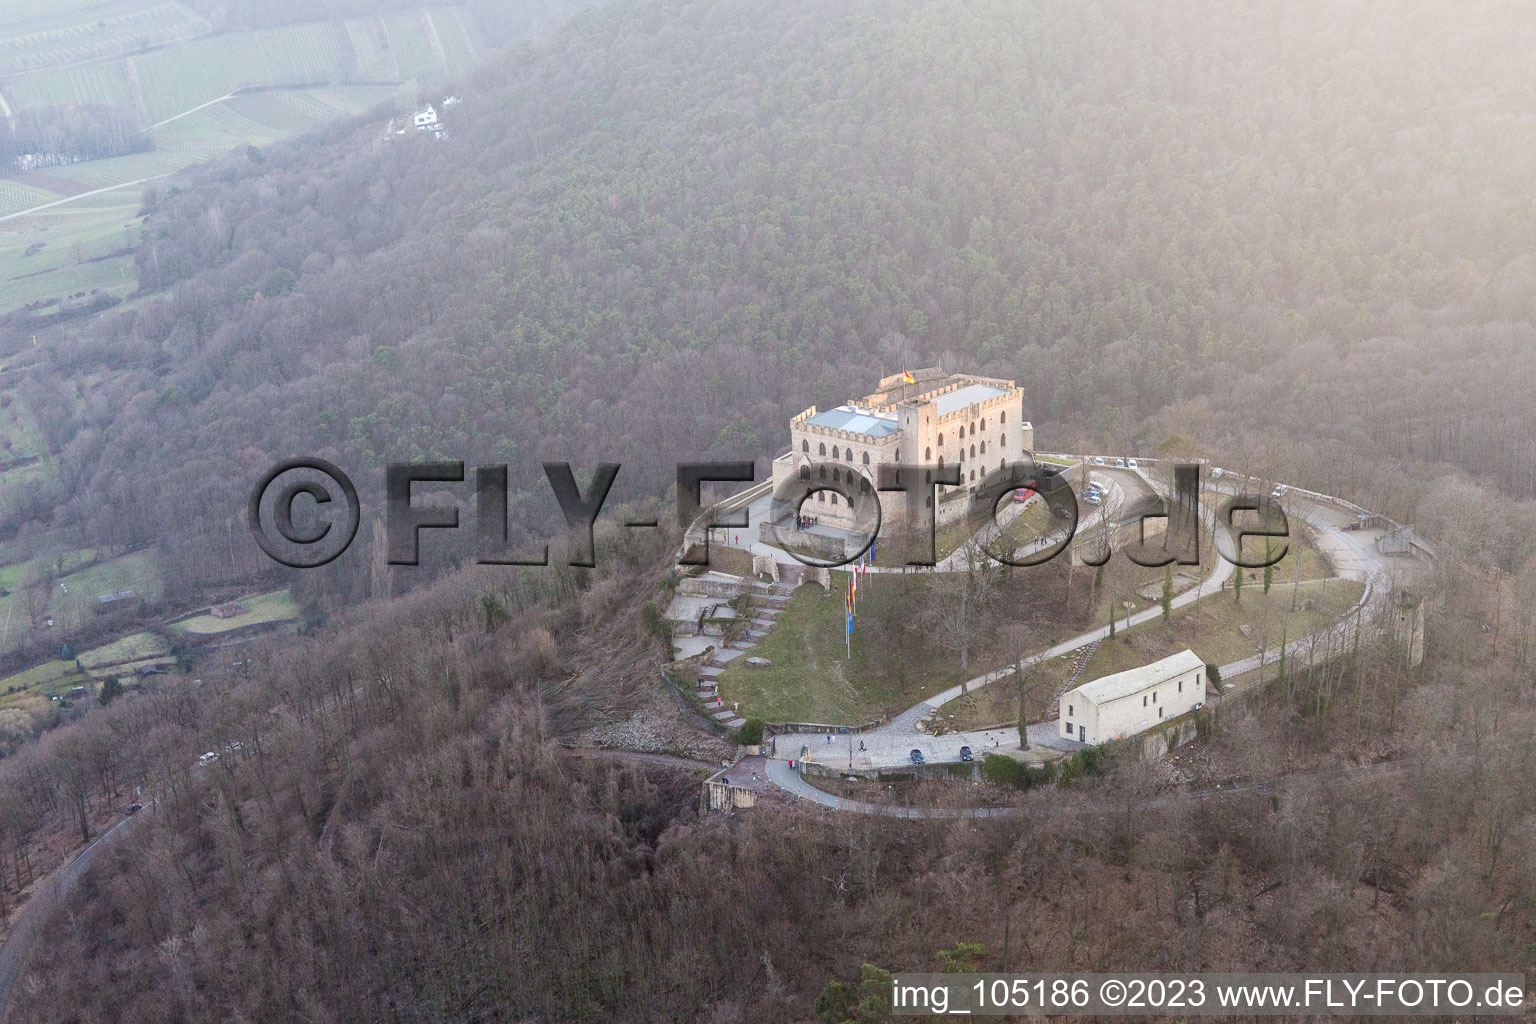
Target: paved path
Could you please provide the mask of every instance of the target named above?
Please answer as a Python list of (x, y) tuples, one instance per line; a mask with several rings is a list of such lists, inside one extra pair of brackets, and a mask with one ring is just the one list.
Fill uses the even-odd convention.
[[(899, 767), (911, 763), (910, 751), (919, 749), (928, 763), (958, 762), (961, 746), (969, 746), (977, 756), (988, 750), (1003, 753), (1019, 749), (1016, 729), (982, 730), (935, 736), (917, 730), (916, 723), (947, 702), (1013, 674), (1010, 666), (974, 678), (925, 700), (868, 733), (828, 736), (824, 733), (793, 733), (776, 736), (776, 756), (781, 758), (807, 756), (830, 767)], [(1364, 582), (1367, 589), (1359, 604), (1330, 629), (1286, 643), (1287, 658), (1304, 658), (1319, 648), (1347, 649), (1353, 641), (1358, 608), (1362, 622), (1371, 622), (1382, 612), (1395, 568), (1374, 549), (1375, 531), (1347, 531), (1357, 514), (1320, 496), (1293, 489), (1285, 502), (1288, 513), (1314, 528), (1314, 542), (1341, 578)], [(1235, 567), (1220, 557), (1208, 578), (1173, 598), (1175, 609), (1221, 592)], [(1109, 634), (1107, 625), (1081, 634), (1036, 653), (1033, 657), (1043, 661), (1079, 650)], [(1056, 735), (1056, 723), (1048, 721), (1029, 726), (1029, 744), (1070, 752), (1083, 746)], [(1235, 679), (1260, 667), (1260, 654), (1219, 666), (1222, 679)], [(1130, 626), (1151, 622), (1162, 614), (1157, 606), (1130, 615)], [(1261, 659), (1266, 666), (1280, 660), (1279, 646), (1264, 652)], [(1215, 529), (1215, 512), (1203, 502), (1202, 510), (1208, 525)], [(1226, 691), (1225, 698), (1235, 696), (1247, 687)], [(1125, 628), (1125, 619), (1117, 619), (1117, 628)], [(1225, 697), (1215, 696), (1208, 703), (1218, 703)]]
[[(958, 761), (961, 746), (969, 746), (978, 754), (985, 749), (1003, 752), (1019, 749), (1017, 730), (981, 730), (933, 736), (918, 730), (915, 723), (944, 704), (1013, 674), (1011, 665), (981, 675), (928, 698), (878, 728), (854, 737), (838, 735), (828, 744), (826, 733), (789, 733), (776, 736), (779, 757), (798, 756), (803, 747), (818, 761), (855, 767), (895, 767), (910, 763), (910, 750), (919, 749), (930, 762)], [(1210, 574), (1197, 585), (1172, 598), (1172, 606), (1177, 609), (1220, 592), (1234, 570), (1232, 564), (1218, 557)], [(1077, 651), (1109, 636), (1107, 624), (1065, 640), (1032, 655), (1032, 660), (1044, 661)], [(1082, 745), (1056, 736), (1055, 724), (1046, 721), (1029, 728), (1030, 745), (1053, 747), (1059, 750), (1079, 750)], [(1159, 605), (1131, 614), (1130, 627), (1155, 620), (1163, 614)], [(1202, 504), (1202, 512), (1209, 528), (1217, 528), (1214, 512)], [(1117, 618), (1116, 629), (1128, 628), (1125, 617)]]
[(108, 829), (52, 877), (36, 886), (12, 926), (0, 951), (0, 1024), (6, 1020), (11, 989), (23, 969), (42, 925), (58, 902), (71, 892), (83, 874), (100, 852), (131, 831), (138, 822), (153, 812), (157, 804), (151, 802), (135, 815), (123, 819)]
[(0, 222), (33, 214), (39, 211), (62, 205), (86, 197), (137, 185), (164, 177), (176, 172), (163, 173), (78, 193), (67, 197), (45, 203), (6, 215), (0, 216)]
[[(1028, 814), (1028, 808), (1019, 805), (969, 808), (924, 808), (872, 803), (839, 797), (812, 786), (784, 761), (768, 761), (768, 779), (782, 790), (792, 795), (833, 810), (911, 819), (944, 819), (1005, 817)], [(1412, 758), (1359, 766), (1298, 772), (1270, 779), (1184, 792), (1147, 801), (1146, 807), (1161, 807), (1184, 795), (1199, 800), (1258, 792), (1268, 792), (1301, 782), (1341, 782), (1389, 774), (1423, 765), (1424, 758)]]
[(155, 123), (141, 130), (145, 133), (203, 109), (232, 98), (235, 94), (232, 92), (198, 105)]

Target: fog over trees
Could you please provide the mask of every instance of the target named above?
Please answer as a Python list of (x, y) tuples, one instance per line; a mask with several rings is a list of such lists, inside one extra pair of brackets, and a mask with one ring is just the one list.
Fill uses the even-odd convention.
[[(146, 298), (49, 345), (28, 396), (64, 459), (60, 486), (2, 510), (7, 532), (37, 517), (96, 538), (116, 529), (140, 540), (203, 529), (165, 494), (194, 494), (196, 507), (238, 509), (242, 489), (280, 453), (322, 453), (377, 485), (382, 461), (429, 458), (508, 461), (520, 495), (542, 488), (541, 459), (624, 462), (618, 495), (652, 494), (680, 458), (776, 454), (790, 414), (863, 391), (893, 366), (940, 363), (1023, 379), (1043, 446), (1191, 436), (1210, 447), (1267, 444), (1267, 470), (1321, 486), (1351, 484), (1383, 509), (1410, 519), (1424, 478), (1440, 463), (1530, 498), (1532, 238), (1530, 118), (1533, 84), (1524, 70), (1532, 18), (1518, 6), (1405, 4), (1386, 16), (1369, 5), (980, 4), (613, 4), (585, 13), (546, 46), (495, 61), (462, 89), (470, 99), (447, 112), (451, 138), (386, 144), (372, 118), (199, 168), (188, 183), (148, 190), (149, 226), (137, 253)], [(50, 396), (100, 367), (113, 371), (101, 408), (76, 409)]]
[[(814, 1021), (817, 993), (875, 967), (939, 970), (938, 950), (980, 942), (985, 970), (1536, 970), (1536, 674), (1536, 450), (1535, 9), (1522, 3), (917, 0), (652, 0), (471, 5), (493, 40), (527, 39), (452, 87), (445, 138), (386, 132), (386, 111), (226, 156), (144, 189), (139, 295), (91, 318), (21, 309), (0, 322), (0, 363), (58, 466), (57, 477), (0, 492), (0, 540), (159, 551), (168, 594), (261, 581), (301, 597), (307, 634), (192, 679), (171, 676), (24, 746), (1, 720), (0, 897), (9, 902), (51, 864), (40, 853), (97, 835), (141, 781), (163, 799), (52, 919), (11, 1013), (26, 1021)], [(512, 544), (542, 543), (561, 527), (540, 462), (622, 463), (610, 504), (659, 499), (681, 461), (779, 455), (793, 414), (870, 391), (882, 374), (931, 365), (1019, 379), (1041, 448), (1193, 456), (1352, 499), (1417, 527), (1441, 553), (1425, 664), (1411, 669), (1390, 641), (1372, 641), (1324, 666), (1291, 664), (1284, 682), (1221, 717), (1200, 748), (1229, 777), (1291, 781), (1221, 796), (1159, 789), (1138, 758), (1112, 756), (1101, 774), (1016, 794), (1017, 817), (932, 823), (833, 815), (767, 800), (749, 813), (700, 817), (690, 772), (568, 749), (584, 727), (623, 720), (655, 693), (664, 653), (641, 622), (680, 538), (600, 523), (598, 568), (467, 568), (470, 538), (436, 543), (432, 569), (385, 571), (376, 548), (386, 462), (508, 463)], [(299, 454), (337, 462), (363, 492), (364, 525), (344, 558), (307, 575), (276, 569), (243, 533), (248, 490), (272, 463)], [(935, 610), (892, 602), (892, 621), (923, 623), (968, 659), (979, 631), (1003, 632), (1018, 663), (1048, 639), (996, 606), (989, 576), (934, 582)], [(383, 9), (349, 0), (310, 5), (193, 2), (214, 25), (236, 28)], [(130, 137), (111, 110), (82, 107), (50, 123), (59, 152)], [(906, 664), (904, 630), (872, 622), (868, 632)], [(17, 617), (47, 614), (29, 576)]]

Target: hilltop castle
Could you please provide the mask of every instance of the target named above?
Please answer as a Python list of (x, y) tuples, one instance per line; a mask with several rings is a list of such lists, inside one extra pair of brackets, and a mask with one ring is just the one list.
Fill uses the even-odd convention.
[[(791, 450), (773, 462), (774, 487), (796, 473), (809, 481), (814, 462), (822, 479), (833, 473), (846, 485), (856, 483), (861, 493), (873, 492), (882, 466), (960, 465), (961, 485), (938, 488), (937, 522), (946, 523), (962, 515), (977, 484), (1006, 463), (1020, 461), (1033, 449), (1033, 425), (1024, 418), (1023, 394), (1014, 381), (963, 374), (948, 374), (937, 367), (886, 376), (875, 393), (826, 411), (811, 407), (791, 419)], [(833, 492), (819, 490), (801, 511), (827, 525), (848, 529), (854, 525), (850, 506)], [(883, 523), (900, 523), (907, 517), (903, 493), (881, 492)]]

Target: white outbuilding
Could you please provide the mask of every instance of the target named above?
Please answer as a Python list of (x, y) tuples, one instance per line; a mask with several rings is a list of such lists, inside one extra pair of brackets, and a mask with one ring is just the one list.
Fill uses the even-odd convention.
[(1206, 664), (1191, 650), (1187, 649), (1162, 660), (1091, 681), (1061, 695), (1059, 708), (1061, 736), (1091, 745), (1138, 734), (1201, 706), (1205, 698)]

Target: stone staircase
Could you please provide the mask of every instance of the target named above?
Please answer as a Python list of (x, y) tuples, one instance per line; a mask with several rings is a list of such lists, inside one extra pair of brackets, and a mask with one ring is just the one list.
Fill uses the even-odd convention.
[(718, 694), (718, 680), (728, 662), (751, 651), (776, 622), (787, 606), (790, 597), (803, 571), (803, 566), (797, 565), (781, 569), (782, 580), (776, 583), (757, 581), (752, 584), (752, 606), (747, 623), (747, 636), (716, 649), (711, 656), (710, 662), (700, 670), (696, 692), (711, 717), (730, 728), (739, 728), (746, 720), (725, 706)]
[(1084, 672), (1093, 655), (1100, 647), (1102, 639), (1093, 641), (1084, 648), (1072, 675), (1059, 692), (1065, 693), (1073, 689), (1077, 684), (1079, 679)]

